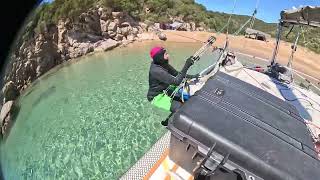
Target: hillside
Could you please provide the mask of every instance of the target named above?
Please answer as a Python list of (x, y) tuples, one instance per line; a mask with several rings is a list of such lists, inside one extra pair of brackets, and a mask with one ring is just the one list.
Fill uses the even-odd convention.
[[(50, 4), (43, 4), (37, 11), (34, 25), (34, 29), (39, 31), (44, 24), (53, 23), (57, 23), (59, 19), (70, 18), (74, 20), (83, 12), (98, 5), (104, 6), (110, 10), (108, 11), (125, 11), (138, 21), (151, 23), (160, 22), (171, 22), (173, 18), (171, 17), (177, 17), (186, 22), (195, 22), (197, 26), (202, 26), (215, 32), (219, 31), (226, 23), (230, 15), (225, 13), (209, 11), (202, 5), (195, 3), (194, 0), (117, 0), (56, 0)], [(320, 30), (312, 28), (305, 28), (304, 32), (304, 36), (298, 43), (320, 54)], [(270, 34), (274, 37), (276, 33), (276, 23), (266, 23), (262, 20), (256, 19), (255, 23), (253, 28)], [(235, 33), (239, 27), (251, 17), (243, 15), (233, 15), (229, 28), (229, 33)], [(291, 41), (294, 39), (295, 33), (291, 33), (288, 37), (288, 39), (284, 38), (285, 41)], [(289, 28), (284, 31), (285, 36), (289, 30)], [(149, 8), (149, 13), (146, 13), (146, 8)]]

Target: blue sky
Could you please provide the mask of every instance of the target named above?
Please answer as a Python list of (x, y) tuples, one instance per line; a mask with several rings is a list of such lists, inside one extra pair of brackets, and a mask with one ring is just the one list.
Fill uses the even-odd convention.
[[(280, 11), (286, 9), (291, 9), (293, 6), (298, 7), (301, 5), (305, 5), (320, 6), (320, 0), (260, 0), (258, 9), (257, 18), (265, 21), (266, 22), (277, 22), (280, 17)], [(222, 12), (231, 13), (233, 6), (234, 0), (195, 0), (196, 2), (204, 5), (209, 10), (217, 11)], [(237, 0), (236, 7), (234, 12), (235, 14), (250, 15), (252, 14), (257, 2), (256, 0)]]

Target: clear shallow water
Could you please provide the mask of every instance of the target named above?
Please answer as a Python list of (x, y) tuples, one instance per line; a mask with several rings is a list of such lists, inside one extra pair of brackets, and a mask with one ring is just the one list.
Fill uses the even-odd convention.
[[(148, 73), (150, 62), (148, 52), (154, 43), (141, 43), (125, 48), (118, 48), (112, 51), (101, 54), (86, 57), (73, 64), (65, 66), (50, 74), (45, 76), (22, 96), (19, 103), (21, 108), (7, 141), (1, 145), (1, 160), (4, 177), (8, 179), (112, 179), (117, 179), (141, 157), (156, 141), (166, 130), (160, 125), (160, 121), (166, 118), (168, 114), (152, 107), (146, 99), (146, 95), (148, 87)], [(164, 43), (171, 56), (172, 63), (177, 69), (181, 69), (185, 58), (189, 56), (202, 45), (199, 44)], [(205, 56), (202, 62), (195, 65), (189, 72), (195, 73), (213, 61), (209, 56)]]

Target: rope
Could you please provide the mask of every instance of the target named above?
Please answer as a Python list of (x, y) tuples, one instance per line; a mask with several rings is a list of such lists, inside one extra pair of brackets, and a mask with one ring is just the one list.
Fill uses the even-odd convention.
[(229, 25), (232, 15), (234, 12), (236, 5), (237, 0), (234, 0), (232, 12), (231, 13), (226, 24), (225, 23), (225, 27), (224, 25), (222, 29), (219, 29), (221, 30), (217, 32), (217, 36), (218, 35), (227, 27), (227, 33), (228, 35), (228, 31)]
[[(308, 83), (316, 89), (320, 91), (320, 88), (319, 88), (314, 84), (310, 82)], [(305, 80), (308, 80), (306, 79), (301, 75), (300, 76), (297, 72), (296, 75), (297, 76)]]
[(257, 0), (256, 3), (255, 9), (257, 9), (259, 5), (260, 1), (261, 0)]
[(235, 33), (232, 35), (238, 35), (247, 24), (251, 21), (254, 16), (254, 15), (248, 19)]
[(262, 85), (256, 78), (255, 78), (244, 69), (243, 69), (246, 74), (248, 75), (259, 84), (260, 88), (261, 86), (265, 91), (269, 91), (263, 86)]
[[(190, 39), (203, 43), (206, 43), (204, 41), (194, 38), (182, 35), (171, 32), (169, 32), (169, 33), (182, 37)], [(167, 31), (166, 33), (168, 33)]]
[(271, 61), (271, 65), (273, 65), (275, 63), (277, 54), (278, 54), (280, 43), (281, 37), (282, 27), (281, 23), (278, 23), (277, 31), (276, 44), (276, 48), (275, 46)]
[(256, 3), (256, 5), (253, 13), (249, 19), (232, 35), (238, 35), (246, 25), (250, 22), (251, 22), (250, 27), (251, 29), (253, 25), (256, 18), (255, 17), (256, 13), (257, 15), (258, 4), (259, 6), (259, 0), (257, 0)]
[[(309, 99), (301, 98), (289, 99), (285, 97), (282, 91), (285, 90), (291, 90), (292, 92), (292, 89), (298, 91), (301, 95), (306, 96), (305, 94), (295, 87), (294, 86), (290, 86), (290, 87), (286, 85), (282, 84), (281, 83), (276, 81), (271, 81), (274, 83), (283, 87), (283, 89), (279, 89), (280, 94), (282, 95), (284, 99), (291, 102), (296, 101), (300, 99), (301, 100), (303, 100), (309, 103), (312, 109), (317, 111), (320, 112), (320, 110), (315, 108), (314, 105), (315, 104), (319, 106), (320, 108), (320, 104), (316, 101), (313, 99), (309, 97), (307, 98)], [(313, 103), (311, 102), (312, 100), (313, 102)]]
[[(316, 101), (310, 98), (307, 99), (303, 98), (288, 99), (283, 93), (282, 91), (285, 90), (291, 90), (288, 86), (284, 85), (283, 84), (272, 81), (274, 83), (278, 85), (280, 85), (285, 88), (281, 89), (279, 89), (279, 91), (281, 95), (286, 101), (290, 101), (291, 102), (299, 100), (299, 99), (308, 102), (313, 110), (320, 112), (320, 110), (314, 107), (314, 104), (317, 104), (320, 108), (320, 104)], [(260, 86), (261, 87), (265, 90), (267, 91), (257, 79), (252, 76), (244, 69), (243, 69), (246, 73), (248, 75), (257, 82)], [(291, 88), (298, 91), (302, 94), (303, 94), (300, 90), (292, 86)], [(310, 102), (313, 101), (314, 103)]]
[(234, 0), (233, 8), (227, 23), (227, 34), (228, 36), (229, 29), (229, 25), (233, 14), (235, 9), (237, 0)]

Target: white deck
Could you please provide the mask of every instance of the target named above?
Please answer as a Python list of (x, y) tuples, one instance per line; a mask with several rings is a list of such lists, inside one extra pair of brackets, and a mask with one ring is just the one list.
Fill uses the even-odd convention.
[(308, 125), (312, 131), (314, 135), (318, 136), (320, 133), (320, 96), (313, 92), (309, 90), (303, 88), (293, 83), (289, 85), (285, 86), (281, 85), (279, 82), (275, 82), (275, 80), (266, 75), (249, 69), (243, 68), (240, 63), (236, 63), (234, 66), (224, 67), (220, 70), (228, 74), (238, 78), (257, 87), (274, 95), (286, 101), (295, 106), (302, 118), (306, 119), (306, 123), (311, 122)]

